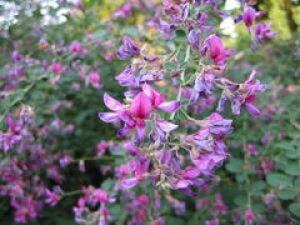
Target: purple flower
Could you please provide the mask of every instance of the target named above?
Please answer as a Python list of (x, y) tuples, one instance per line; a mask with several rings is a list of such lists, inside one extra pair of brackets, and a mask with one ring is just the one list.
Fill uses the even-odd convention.
[(15, 52), (14, 50), (11, 54), (11, 57), (12, 61), (17, 62), (21, 61), (22, 57), (23, 57), (19, 52), (15, 50)]
[(139, 180), (135, 177), (131, 178), (125, 179), (121, 182), (121, 187), (123, 190), (127, 190), (132, 188), (136, 186), (139, 182)]
[(113, 111), (112, 113), (99, 113), (99, 118), (105, 122), (112, 123), (116, 122), (120, 120), (120, 116), (119, 115), (125, 110), (125, 106), (123, 104), (116, 100), (106, 93), (105, 92), (103, 99), (104, 99), (104, 103), (109, 109)]
[(191, 29), (189, 32), (188, 36), (188, 40), (191, 46), (197, 49), (198, 49), (199, 45), (200, 38), (199, 40), (200, 33), (199, 31), (195, 29)]
[(172, 24), (168, 23), (168, 22), (161, 19), (159, 19), (159, 23), (158, 27), (161, 34), (164, 39), (168, 40), (172, 39), (175, 35), (176, 26)]
[(11, 68), (10, 71), (10, 76), (16, 77), (20, 77), (24, 75), (25, 73), (25, 71), (23, 67), (16, 67), (18, 66)]
[(156, 131), (158, 136), (160, 140), (160, 141), (165, 142), (166, 140), (166, 135), (170, 133), (170, 132), (174, 130), (179, 126), (172, 123), (162, 120), (157, 120), (155, 121), (156, 127)]
[(200, 75), (195, 81), (195, 82), (190, 98), (190, 103), (195, 103), (198, 99), (201, 96), (205, 97), (212, 94), (215, 76), (213, 74), (206, 72), (205, 72), (201, 74)]
[(126, 67), (124, 71), (114, 78), (118, 81), (118, 82), (120, 86), (128, 86), (130, 87), (137, 86), (137, 82), (136, 78), (135, 78), (131, 67)]
[(231, 107), (233, 114), (238, 115), (240, 114), (240, 111), (243, 106), (251, 116), (258, 116), (260, 115), (260, 111), (255, 105), (256, 96), (257, 94), (266, 90), (266, 85), (260, 83), (260, 81), (255, 79), (257, 72), (253, 70), (248, 79), (242, 84), (237, 85), (235, 84), (228, 84), (226, 91), (230, 92), (230, 97), (223, 92), (222, 96), (219, 102), (219, 105), (217, 110), (220, 111), (224, 110), (224, 106), (228, 98), (231, 102)]
[(138, 46), (132, 39), (127, 36), (123, 36), (122, 41), (122, 45), (119, 49), (117, 53), (117, 55), (120, 59), (124, 60), (129, 59), (133, 57), (139, 56), (140, 52), (140, 50)]
[(244, 9), (243, 16), (243, 20), (245, 24), (248, 28), (252, 26), (254, 22), (256, 17), (256, 13), (255, 9), (249, 6), (245, 6)]
[(131, 3), (127, 3), (123, 5), (117, 10), (113, 13), (113, 17), (117, 19), (118, 18), (125, 19), (131, 16), (132, 16), (132, 5)]
[(257, 40), (260, 41), (265, 41), (271, 39), (275, 36), (275, 34), (271, 29), (271, 24), (269, 23), (260, 23), (258, 24), (257, 25), (255, 31), (255, 35)]
[(205, 225), (219, 225), (219, 220), (217, 219), (212, 219), (214, 220), (209, 220), (205, 221)]
[(72, 159), (70, 155), (66, 154), (61, 158), (60, 158), (59, 162), (61, 167), (64, 168), (66, 167), (71, 163)]
[(54, 192), (56, 191), (51, 191), (48, 189), (46, 189), (45, 192), (45, 199), (46, 197), (45, 201), (46, 203), (52, 206), (54, 206), (60, 201), (61, 197), (57, 192), (58, 191)]

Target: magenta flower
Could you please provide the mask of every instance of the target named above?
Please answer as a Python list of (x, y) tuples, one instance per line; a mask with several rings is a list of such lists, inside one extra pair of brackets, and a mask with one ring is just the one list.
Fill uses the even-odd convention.
[(247, 209), (244, 213), (245, 224), (248, 225), (252, 225), (254, 224), (255, 216), (254, 211), (253, 213), (252, 209)]
[(60, 75), (66, 72), (66, 68), (62, 65), (59, 63), (55, 62), (53, 63), (52, 63), (51, 67), (51, 71), (56, 74), (59, 75)]
[(271, 24), (269, 23), (260, 23), (256, 26), (255, 33), (256, 39), (259, 41), (265, 41), (271, 39), (275, 36), (275, 34), (271, 29)]
[(246, 150), (248, 155), (258, 155), (259, 153), (255, 145), (251, 144), (247, 144), (246, 146)]
[(61, 197), (56, 191), (51, 191), (48, 189), (46, 189), (45, 192), (45, 198), (46, 196), (45, 202), (50, 205), (53, 206), (54, 206), (60, 201)]
[(74, 54), (81, 55), (86, 53), (88, 51), (77, 41), (73, 41), (70, 45), (69, 47), (69, 51)]
[(127, 36), (123, 36), (122, 41), (122, 45), (119, 49), (117, 53), (117, 56), (121, 59), (123, 60), (130, 59), (130, 58), (138, 56), (140, 54), (140, 50), (138, 46), (132, 39)]
[(147, 118), (150, 114), (153, 108), (151, 100), (151, 98), (147, 96), (144, 92), (141, 92), (135, 96), (131, 104), (130, 109), (131, 115), (136, 118), (143, 120)]
[(216, 64), (218, 65), (223, 64), (226, 62), (227, 58), (229, 58), (231, 54), (231, 51), (225, 49), (222, 41), (218, 36), (214, 35), (210, 35), (204, 42), (201, 51), (201, 53), (204, 54), (208, 51), (209, 56), (212, 61)]
[(101, 86), (101, 78), (100, 74), (95, 71), (93, 71), (89, 73), (87, 77), (86, 84), (91, 84), (95, 89), (99, 89)]
[(121, 136), (125, 136), (130, 133), (132, 129), (136, 128), (136, 141), (140, 141), (144, 138), (145, 134), (145, 120), (147, 120), (154, 109), (159, 109), (166, 112), (175, 112), (180, 106), (180, 102), (176, 101), (172, 101), (166, 102), (163, 95), (153, 89), (149, 85), (145, 84), (142, 91), (135, 95), (129, 107), (122, 104), (105, 93), (104, 96), (104, 102), (106, 106), (114, 112), (110, 113), (99, 113), (99, 118), (105, 122), (112, 123), (116, 123), (122, 121), (124, 122), (124, 127), (117, 132)]
[(102, 140), (103, 141), (100, 141), (97, 145), (97, 156), (100, 156), (104, 155), (108, 147), (108, 143), (107, 142)]
[(218, 192), (215, 196), (215, 209), (217, 213), (225, 215), (227, 212), (227, 207), (224, 202), (221, 194), (219, 193)]
[(252, 26), (254, 22), (256, 17), (256, 13), (255, 9), (249, 6), (245, 6), (244, 9), (243, 16), (242, 14), (243, 20), (243, 21), (248, 28)]
[(128, 163), (128, 167), (124, 167), (126, 168), (126, 173), (130, 173), (120, 179), (120, 188), (124, 190), (126, 190), (130, 189), (134, 187), (138, 184), (144, 181), (144, 179), (148, 176), (148, 172), (150, 164), (150, 161), (144, 157), (140, 157), (133, 160)]

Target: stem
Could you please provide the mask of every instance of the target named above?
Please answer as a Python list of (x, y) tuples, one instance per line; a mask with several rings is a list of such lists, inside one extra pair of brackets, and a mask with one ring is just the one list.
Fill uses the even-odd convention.
[(114, 160), (118, 157), (114, 156), (115, 157), (109, 156), (102, 156), (100, 157), (89, 157), (77, 159), (73, 159), (72, 161), (73, 163), (77, 163), (81, 161), (98, 161), (107, 162), (111, 162), (116, 161)]
[(80, 190), (76, 190), (74, 191), (68, 192), (63, 194), (62, 198), (63, 196), (63, 198), (66, 197), (77, 195), (81, 194), (83, 192)]
[[(176, 100), (180, 102), (182, 94), (182, 84), (186, 83), (185, 82), (185, 68), (181, 73), (180, 78), (180, 82), (181, 80), (179, 87), (179, 89)], [(190, 52), (191, 48), (189, 44), (186, 49), (186, 52), (184, 61), (184, 65), (186, 65), (186, 64), (189, 60), (190, 56)], [(175, 116), (176, 112), (173, 112), (170, 117), (170, 120), (173, 120)]]

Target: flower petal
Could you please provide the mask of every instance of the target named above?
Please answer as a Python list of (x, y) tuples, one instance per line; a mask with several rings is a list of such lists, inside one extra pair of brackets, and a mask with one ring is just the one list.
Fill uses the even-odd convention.
[(254, 104), (250, 103), (246, 103), (246, 105), (245, 103), (246, 109), (250, 115), (254, 116), (258, 116), (262, 113), (261, 112)]
[(157, 119), (156, 124), (159, 128), (160, 129), (165, 132), (168, 133), (174, 130), (178, 127), (178, 125), (162, 120), (158, 120)]
[(178, 101), (171, 101), (167, 102), (164, 102), (159, 105), (158, 108), (166, 112), (174, 112), (178, 110), (180, 106), (180, 102)]
[(118, 111), (123, 110), (124, 106), (118, 101), (110, 96), (109, 94), (105, 93), (104, 94), (104, 98), (103, 96), (104, 102), (104, 103), (110, 110), (114, 111)]
[(138, 184), (139, 182), (137, 178), (135, 177), (131, 178), (129, 178), (124, 180), (121, 182), (121, 186), (123, 190), (127, 190), (132, 188)]
[(109, 113), (99, 113), (98, 115), (99, 119), (105, 122), (109, 123), (113, 123), (118, 121), (119, 119), (118, 113), (111, 113), (107, 112)]

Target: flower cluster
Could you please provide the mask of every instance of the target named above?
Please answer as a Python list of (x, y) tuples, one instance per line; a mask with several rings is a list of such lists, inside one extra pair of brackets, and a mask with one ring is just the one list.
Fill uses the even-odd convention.
[[(177, 213), (185, 211), (185, 205), (167, 193), (173, 189), (192, 196), (200, 190), (206, 191), (218, 182), (218, 178), (213, 171), (229, 157), (228, 148), (225, 141), (226, 137), (233, 131), (233, 120), (224, 118), (221, 114), (225, 109), (227, 101), (231, 102), (231, 108), (234, 115), (239, 115), (243, 107), (253, 116), (259, 116), (261, 113), (255, 103), (258, 94), (266, 90), (266, 86), (256, 79), (257, 70), (253, 70), (248, 79), (242, 84), (231, 80), (226, 76), (227, 64), (235, 54), (233, 50), (227, 49), (216, 28), (208, 24), (209, 11), (202, 11), (197, 8), (206, 6), (219, 17), (225, 16), (216, 1), (178, 1), (164, 0), (162, 5), (158, 7), (163, 14), (157, 14), (146, 24), (161, 33), (163, 38), (170, 40), (176, 39), (179, 31), (184, 31), (185, 37), (170, 55), (162, 55), (150, 53), (144, 46), (129, 36), (124, 36), (117, 52), (117, 57), (122, 60), (132, 60), (132, 64), (119, 74), (115, 78), (119, 85), (127, 88), (123, 102), (116, 100), (107, 93), (103, 97), (105, 106), (113, 112), (99, 112), (99, 120), (114, 124), (118, 129), (118, 136), (128, 140), (123, 146), (130, 158), (116, 168), (115, 174), (118, 179), (114, 189), (120, 190), (124, 193), (133, 193), (136, 187), (143, 184), (152, 184), (160, 190), (155, 192), (153, 202), (163, 197), (173, 206)], [(241, 17), (246, 27), (251, 28), (254, 24), (258, 14), (251, 6), (246, 6)], [(200, 101), (204, 102), (203, 108), (215, 111), (202, 120), (190, 115)], [(256, 28), (256, 34), (257, 40), (262, 41), (274, 35), (259, 23)], [(141, 207), (137, 206), (139, 211), (132, 210), (136, 221), (132, 224), (143, 224), (146, 214)], [(226, 208), (219, 194), (216, 198), (216, 210), (222, 214), (226, 213)], [(124, 5), (116, 15), (123, 17), (128, 14), (129, 5)], [(255, 218), (250, 209), (245, 212), (245, 220), (251, 222)], [(158, 212), (153, 223), (163, 224), (163, 220)], [(219, 224), (218, 218), (205, 223), (207, 224)], [(174, 64), (171, 71), (166, 68), (166, 64)], [(139, 196), (131, 205), (139, 205)], [(219, 98), (218, 106), (214, 109), (214, 101)], [(252, 150), (253, 146), (248, 146), (249, 155)], [(153, 204), (148, 207), (153, 208)]]
[[(43, 206), (46, 204), (53, 206), (57, 204), (63, 195), (63, 191), (59, 187), (64, 179), (61, 169), (60, 161), (66, 157), (66, 154), (58, 153), (53, 154), (47, 150), (45, 145), (40, 142), (46, 141), (45, 137), (50, 138), (50, 126), (39, 128), (35, 125), (33, 110), (28, 106), (24, 106), (17, 117), (9, 114), (6, 118), (7, 132), (0, 132), (0, 139), (1, 141), (0, 150), (6, 152), (10, 151), (11, 156), (10, 160), (1, 164), (0, 168), (1, 176), (0, 195), (5, 196), (10, 198), (10, 204), (14, 209), (15, 221), (19, 223), (26, 223), (36, 219), (40, 216)], [(53, 184), (51, 189), (48, 180)], [(52, 142), (56, 142), (53, 138)], [(63, 165), (66, 166), (68, 162)]]

